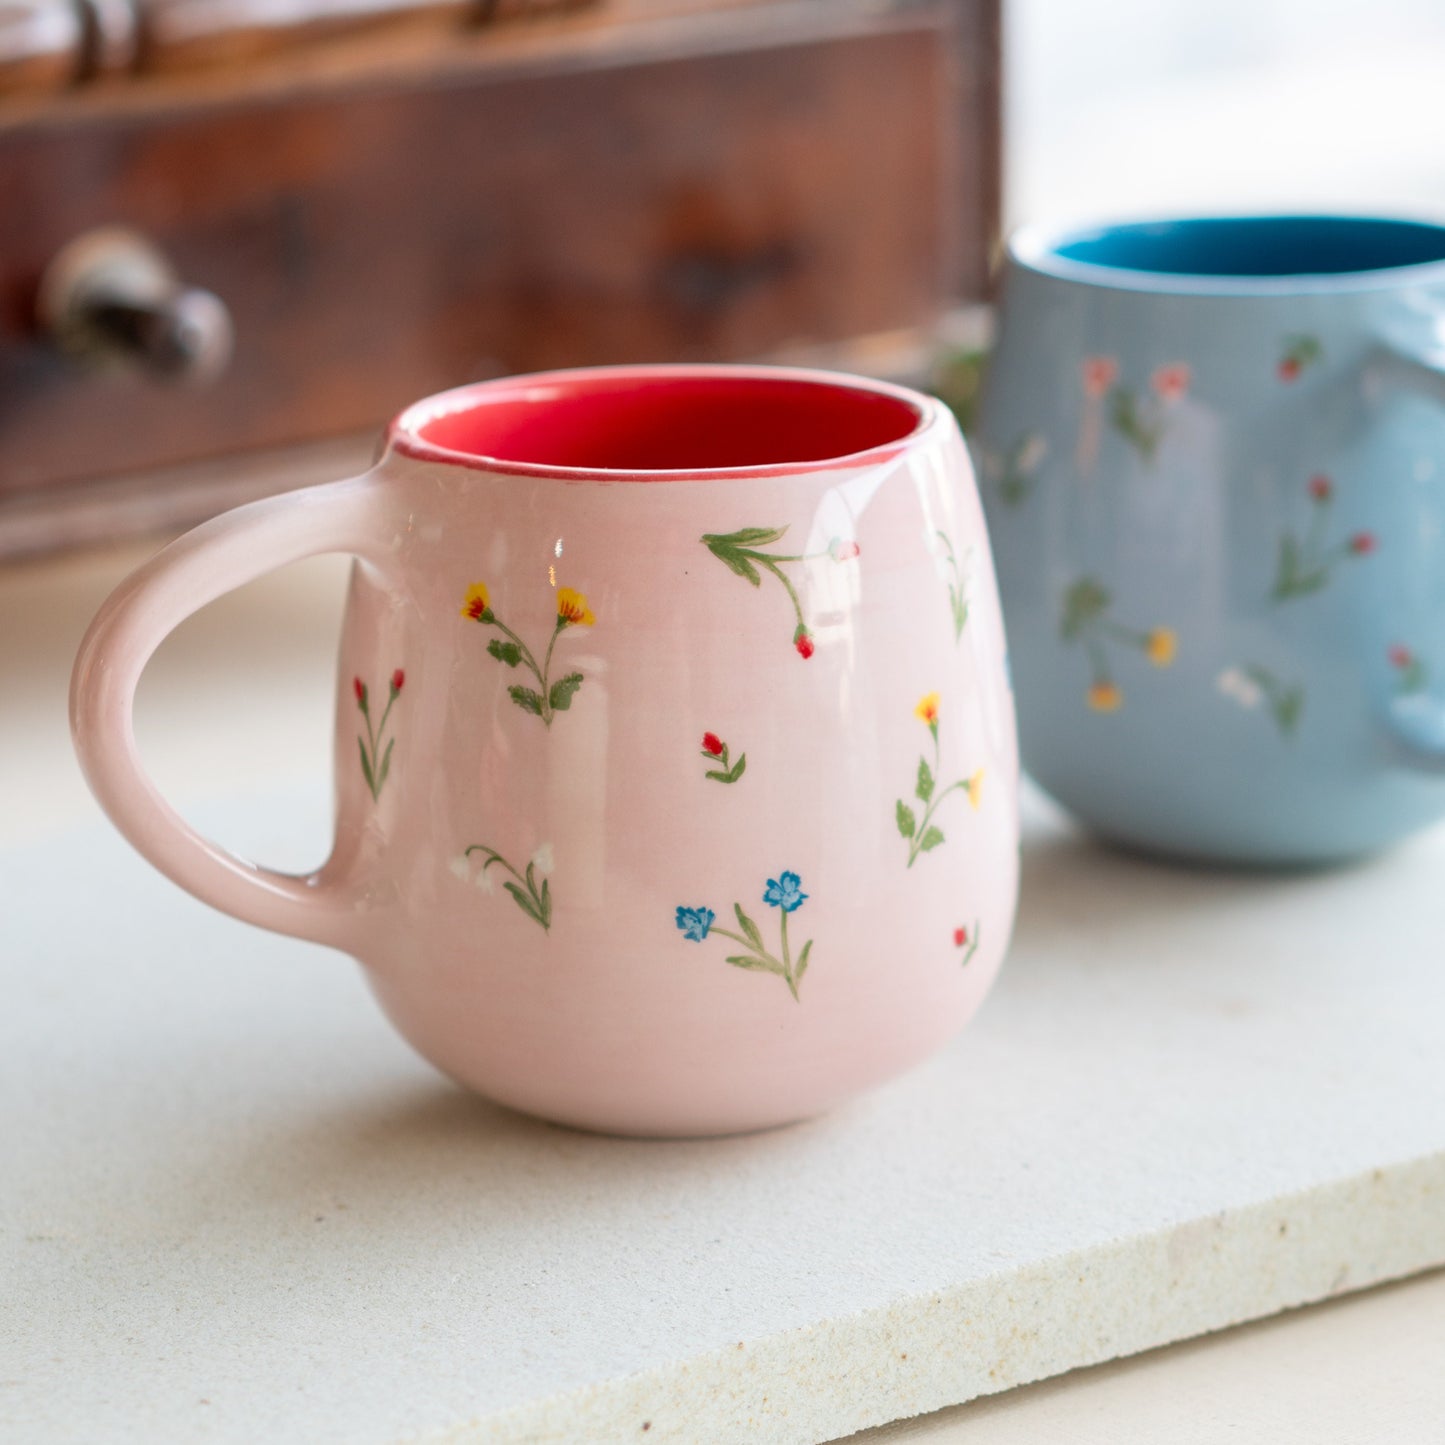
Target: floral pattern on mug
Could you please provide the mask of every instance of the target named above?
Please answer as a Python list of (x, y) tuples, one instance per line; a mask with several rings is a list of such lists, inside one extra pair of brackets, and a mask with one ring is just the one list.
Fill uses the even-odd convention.
[(718, 735), (707, 731), (702, 738), (701, 755), (718, 766), (705, 772), (706, 778), (728, 784), (735, 783), (743, 774), (746, 768), (746, 753), (740, 753), (735, 763), (730, 764), (730, 751), (728, 746)]
[(475, 844), (468, 846), (459, 860), (454, 860), (453, 869), (461, 878), (464, 869), (469, 868), (473, 853), (483, 855), (484, 861), (474, 880), (479, 888), (488, 893), (492, 891), (488, 871), (495, 863), (512, 875), (512, 879), (503, 882), (503, 887), (525, 915), (549, 932), (552, 918), (552, 897), (548, 878), (542, 878), (539, 886), (537, 874), (552, 872), (554, 865), (553, 851), (550, 843), (543, 843), (528, 862), (524, 872), (520, 872), (498, 851), (485, 845)]
[(1123, 645), (1139, 651), (1152, 666), (1165, 669), (1173, 664), (1177, 651), (1177, 635), (1172, 629), (1162, 626), (1141, 630), (1118, 623), (1109, 616), (1113, 603), (1112, 595), (1096, 578), (1086, 576), (1073, 583), (1065, 593), (1060, 633), (1066, 642), (1083, 644), (1089, 660), (1092, 680), (1086, 694), (1087, 705), (1096, 712), (1109, 713), (1119, 710), (1124, 702), (1123, 692), (1113, 678), (1108, 655), (1110, 645)]
[(1102, 355), (1091, 355), (1083, 358), (1080, 371), (1084, 400), (1074, 458), (1076, 468), (1085, 475), (1091, 474), (1097, 461), (1103, 433), (1104, 400), (1109, 394), (1119, 374), (1119, 364), (1114, 357)]
[(1142, 397), (1132, 388), (1117, 385), (1109, 392), (1109, 419), (1114, 430), (1129, 443), (1146, 463), (1153, 463), (1167, 429), (1169, 409), (1178, 403), (1188, 392), (1192, 379), (1190, 367), (1180, 361), (1156, 368), (1150, 379), (1150, 392)]
[(740, 933), (716, 926), (716, 913), (707, 906), (678, 906), (675, 911), (675, 924), (686, 940), (703, 944), (712, 933), (736, 943), (745, 951), (727, 957), (727, 963), (742, 969), (768, 972), (782, 977), (795, 1001), (799, 999), (798, 987), (808, 967), (812, 941), (808, 940), (794, 959), (788, 934), (788, 916), (801, 908), (810, 895), (803, 891), (800, 874), (785, 870), (775, 878), (768, 878), (761, 899), (768, 905), (779, 910), (780, 943), (775, 951), (765, 943), (759, 925), (735, 902), (734, 911)]
[(1305, 706), (1306, 692), (1302, 685), (1288, 683), (1266, 668), (1256, 663), (1225, 668), (1216, 679), (1217, 690), (1246, 710), (1252, 710), (1265, 703), (1279, 733), (1286, 738), (1294, 737)]
[(1293, 383), (1309, 368), (1323, 358), (1323, 348), (1318, 338), (1312, 334), (1298, 333), (1285, 338), (1275, 372), (1279, 380), (1285, 383)]
[(1414, 695), (1425, 690), (1429, 680), (1428, 670), (1422, 659), (1409, 647), (1397, 643), (1390, 646), (1387, 653), (1389, 663), (1396, 673), (1396, 694), (1402, 696)]
[(761, 586), (760, 567), (776, 577), (785, 590), (791, 604), (796, 623), (792, 636), (792, 645), (803, 660), (811, 659), (815, 651), (814, 635), (807, 626), (796, 590), (783, 565), (817, 560), (827, 557), (836, 563), (844, 563), (858, 558), (861, 549), (855, 540), (833, 537), (824, 551), (804, 554), (782, 554), (767, 552), (760, 549), (782, 539), (789, 529), (785, 526), (780, 528), (749, 527), (725, 534), (705, 534), (699, 539), (714, 555), (735, 573), (757, 587)]
[(912, 806), (900, 799), (895, 804), (895, 822), (901, 837), (909, 844), (907, 867), (911, 868), (921, 854), (929, 852), (946, 841), (944, 833), (931, 820), (945, 797), (955, 791), (963, 790), (975, 810), (980, 806), (983, 770), (979, 769), (967, 778), (958, 780), (941, 789), (937, 788), (937, 777), (940, 770), (940, 743), (939, 732), (940, 694), (933, 692), (924, 696), (915, 707), (914, 716), (927, 725), (933, 744), (933, 759), (931, 765), (926, 755), (920, 756), (916, 776), (914, 797), (924, 808), (921, 819)]
[[(371, 714), (369, 689), (359, 676), (353, 679), (353, 693), (366, 729), (366, 736), (357, 735), (363, 776), (374, 801), (378, 800), (389, 773), (395, 739), (386, 739), (385, 734), (391, 711), (404, 686), (405, 674), (404, 669), (396, 668), (389, 679), (388, 700), (379, 720), (374, 727)], [(378, 761), (378, 748), (382, 750)]]
[(1357, 531), (1333, 545), (1327, 545), (1325, 535), (1335, 491), (1331, 478), (1318, 473), (1309, 480), (1306, 489), (1311, 506), (1310, 521), (1302, 537), (1287, 532), (1281, 537), (1275, 579), (1271, 594), (1274, 601), (1279, 602), (1300, 598), (1321, 590), (1330, 582), (1334, 567), (1343, 560), (1363, 558), (1377, 550), (1377, 539), (1370, 531)]
[(962, 565), (957, 557), (951, 539), (940, 529), (935, 535), (943, 542), (945, 576), (956, 643), (960, 640), (969, 615), (969, 554), (966, 550)]
[(1029, 432), (1018, 438), (1004, 454), (984, 453), (981, 458), (981, 470), (985, 478), (994, 484), (1000, 500), (1008, 506), (1017, 506), (1026, 500), (1032, 491), (1038, 473), (1048, 455), (1048, 440), (1039, 432)]
[(462, 617), (499, 631), (505, 636), (489, 639), (487, 653), (508, 668), (524, 667), (539, 685), (535, 688), (520, 684), (508, 687), (508, 694), (516, 705), (525, 712), (539, 717), (549, 729), (555, 714), (570, 709), (573, 697), (583, 684), (583, 673), (573, 671), (552, 682), (550, 674), (554, 648), (559, 637), (570, 627), (595, 625), (596, 618), (584, 594), (571, 588), (558, 588), (556, 595), (556, 618), (542, 664), (538, 664), (532, 651), (513, 630), (500, 620), (491, 606), (489, 590), (485, 582), (475, 582), (467, 590), (461, 610)]
[(980, 925), (976, 919), (971, 928), (963, 926), (955, 928), (952, 935), (954, 946), (961, 951), (960, 966), (966, 966), (972, 959), (978, 948)]

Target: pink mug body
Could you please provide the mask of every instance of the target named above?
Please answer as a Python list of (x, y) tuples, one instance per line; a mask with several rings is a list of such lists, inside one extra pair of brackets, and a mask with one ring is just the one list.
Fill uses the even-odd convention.
[[(957, 426), (940, 403), (900, 388), (823, 373), (674, 365), (553, 373), (471, 386), (413, 405), (392, 424), (382, 458), (367, 476), (243, 507), (181, 539), (122, 587), (95, 622), (77, 664), (72, 712), (79, 753), (101, 801), (136, 847), (184, 887), (240, 918), (342, 948), (360, 961), (387, 1016), (422, 1055), (459, 1082), (511, 1107), (581, 1127), (636, 1134), (696, 1135), (762, 1128), (818, 1113), (910, 1066), (950, 1039), (976, 1011), (1000, 964), (1012, 928), (1018, 876), (1017, 751), (1002, 620), (979, 501)], [(329, 549), (356, 552), (338, 676), (335, 849), (314, 878), (297, 879), (244, 865), (188, 831), (139, 773), (130, 736), (129, 701), (144, 661), (181, 617), (227, 589), (291, 558)]]

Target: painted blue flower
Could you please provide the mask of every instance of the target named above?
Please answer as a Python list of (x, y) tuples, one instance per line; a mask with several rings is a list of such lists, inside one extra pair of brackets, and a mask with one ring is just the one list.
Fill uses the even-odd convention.
[(679, 906), (676, 910), (676, 925), (688, 940), (701, 942), (706, 939), (716, 916), (713, 910), (705, 907), (690, 908)]
[(762, 900), (771, 906), (780, 907), (786, 914), (798, 909), (809, 895), (801, 891), (801, 878), (796, 872), (783, 872), (778, 879), (769, 879)]

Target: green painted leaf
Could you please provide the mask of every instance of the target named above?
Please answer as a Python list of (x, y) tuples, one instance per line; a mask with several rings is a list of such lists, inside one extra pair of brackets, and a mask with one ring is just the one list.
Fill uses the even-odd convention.
[(548, 698), (550, 706), (554, 711), (564, 711), (569, 709), (574, 695), (583, 683), (583, 674), (576, 672), (567, 675), (552, 684)]
[(374, 798), (376, 794), (376, 787), (369, 758), (364, 740), (358, 738), (362, 770), (365, 781)]
[(1292, 736), (1297, 728), (1304, 705), (1304, 694), (1303, 689), (1296, 687), (1284, 693), (1278, 700), (1274, 708), (1276, 720), (1281, 732), (1288, 736)]
[(899, 832), (905, 838), (911, 839), (915, 835), (917, 823), (914, 813), (902, 800), (898, 800), (896, 806), (896, 819)]
[(747, 528), (728, 534), (704, 534), (701, 540), (715, 556), (739, 576), (743, 577), (756, 587), (761, 585), (761, 577), (747, 551), (780, 540), (786, 532), (785, 528)]
[(552, 901), (550, 890), (549, 880), (544, 879), (539, 899), (539, 915), (544, 929), (549, 930), (552, 913)]
[(1074, 583), (1065, 594), (1062, 628), (1062, 635), (1067, 640), (1073, 640), (1092, 622), (1099, 618), (1112, 604), (1112, 595), (1096, 579), (1085, 577)]
[(915, 791), (917, 799), (925, 803), (929, 801), (934, 791), (935, 784), (933, 775), (925, 758), (920, 758)]
[(758, 925), (742, 909), (740, 904), (735, 903), (735, 913), (740, 927), (751, 944), (762, 953), (766, 950)]
[(749, 955), (728, 956), (726, 961), (735, 966), (746, 969), (774, 972), (781, 972), (777, 965), (766, 959)]
[(513, 897), (517, 904), (526, 915), (546, 928), (546, 923), (539, 914), (531, 900), (519, 885), (512, 881), (508, 881), (503, 884), (505, 890)]
[(716, 551), (715, 545), (732, 548), (754, 548), (767, 545), (782, 539), (789, 528), (785, 526), (780, 528), (766, 528), (758, 527), (744, 528), (729, 534), (705, 534), (701, 540)]
[(1329, 579), (1327, 571), (1317, 567), (1311, 572), (1306, 569), (1299, 544), (1292, 534), (1285, 534), (1280, 540), (1278, 564), (1273, 596), (1277, 600), (1306, 595), (1323, 587)]
[(1287, 338), (1287, 356), (1304, 366), (1312, 364), (1322, 356), (1323, 348), (1317, 337), (1311, 334), (1296, 334)]
[(542, 716), (542, 699), (539, 693), (532, 689), (521, 685), (514, 685), (508, 689), (508, 694), (517, 706), (527, 712), (538, 716)]
[(919, 852), (929, 852), (945, 841), (944, 835), (940, 829), (935, 826), (929, 826), (925, 831), (919, 841)]
[(812, 945), (811, 938), (805, 944), (798, 958), (794, 972), (795, 980), (800, 983), (808, 966), (809, 956)]
[(721, 551), (713, 549), (716, 556), (738, 575), (744, 577), (755, 587), (759, 587), (761, 583), (760, 574), (749, 558), (742, 554), (732, 551)]
[(487, 650), (489, 654), (510, 667), (515, 667), (520, 663), (522, 655), (521, 648), (514, 642), (494, 638), (488, 642)]
[(955, 630), (955, 641), (959, 640), (969, 615), (969, 605), (967, 599), (956, 589), (950, 586), (950, 600)]
[(378, 774), (376, 788), (378, 795), (387, 780), (395, 740), (391, 739), (387, 744)]
[(746, 757), (744, 753), (730, 769), (718, 769), (708, 770), (705, 774), (706, 778), (715, 780), (728, 784), (736, 782), (742, 775), (746, 767)]

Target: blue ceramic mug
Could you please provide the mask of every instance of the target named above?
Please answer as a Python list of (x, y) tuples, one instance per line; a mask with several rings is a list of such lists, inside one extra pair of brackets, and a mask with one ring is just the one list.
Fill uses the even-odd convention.
[(1445, 226), (1391, 219), (1292, 216), (1177, 220), (1058, 232), (1026, 228), (1010, 245), (997, 343), (984, 384), (975, 445), (1009, 634), (1024, 763), (1036, 779), (1093, 830), (1124, 843), (1193, 858), (1268, 864), (1338, 860), (1378, 849), (1445, 814)]

